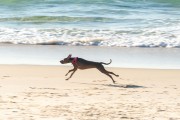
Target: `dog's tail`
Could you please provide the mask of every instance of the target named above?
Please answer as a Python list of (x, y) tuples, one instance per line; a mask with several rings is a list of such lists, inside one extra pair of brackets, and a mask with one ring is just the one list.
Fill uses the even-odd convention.
[(108, 63), (101, 62), (101, 64), (103, 64), (107, 65), (111, 64), (112, 60), (110, 58), (110, 62)]

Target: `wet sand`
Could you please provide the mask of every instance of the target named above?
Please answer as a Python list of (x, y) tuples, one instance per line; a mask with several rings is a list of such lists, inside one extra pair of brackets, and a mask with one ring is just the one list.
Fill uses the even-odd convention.
[(19, 45), (3, 44), (5, 45), (0, 44), (0, 54), (1, 58), (0, 60), (0, 64), (18, 64), (39, 65), (59, 65), (59, 60), (62, 59), (70, 54), (74, 57), (80, 57), (88, 60), (100, 62), (109, 62), (110, 59), (112, 59), (112, 64), (108, 65), (108, 67), (135, 68), (145, 68), (166, 69), (180, 69), (180, 49), (176, 48), (142, 48), (134, 47), (130, 48), (116, 47), (108, 47), (86, 46), (69, 46), (47, 45)]

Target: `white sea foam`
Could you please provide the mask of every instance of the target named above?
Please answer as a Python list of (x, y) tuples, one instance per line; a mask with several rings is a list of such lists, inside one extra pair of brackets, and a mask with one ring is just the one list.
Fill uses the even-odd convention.
[(64, 45), (85, 46), (111, 46), (132, 47), (180, 47), (180, 26), (175, 26), (177, 27), (153, 28), (146, 28), (138, 30), (139, 29), (125, 29), (127, 30), (121, 29), (89, 29), (82, 29), (70, 28), (72, 29), (57, 28), (53, 29), (49, 28), (46, 29), (42, 28), (0, 28), (0, 43), (24, 44), (32, 44), (53, 45)]
[(22, 44), (63, 45), (72, 45), (76, 46), (80, 45), (85, 46), (111, 46), (134, 47), (180, 47), (180, 21), (179, 2), (176, 0), (170, 0), (166, 1), (158, 0), (94, 0), (90, 1), (78, 0), (31, 0), (0, 0), (0, 11), (4, 11), (0, 15), (0, 43)]

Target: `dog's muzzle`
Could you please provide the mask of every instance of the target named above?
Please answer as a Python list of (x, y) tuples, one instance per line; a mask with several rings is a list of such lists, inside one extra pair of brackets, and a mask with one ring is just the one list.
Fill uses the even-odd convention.
[(63, 60), (61, 60), (60, 63), (63, 64)]

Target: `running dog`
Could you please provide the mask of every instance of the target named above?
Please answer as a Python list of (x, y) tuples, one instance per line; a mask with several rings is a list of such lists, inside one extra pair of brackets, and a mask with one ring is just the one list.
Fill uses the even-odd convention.
[(103, 65), (103, 64), (108, 65), (112, 62), (111, 58), (109, 63), (99, 62), (88, 61), (84, 59), (76, 57), (70, 57), (73, 55), (69, 54), (67, 58), (65, 58), (59, 62), (62, 64), (73, 63), (71, 64), (75, 67), (73, 69), (69, 70), (67, 74), (64, 76), (66, 76), (71, 72), (72, 72), (69, 78), (65, 79), (68, 80), (73, 76), (73, 75), (76, 71), (78, 69), (84, 70), (85, 69), (93, 68), (97, 68), (98, 70), (111, 78), (114, 84), (115, 84), (115, 82), (113, 78), (110, 74), (115, 75), (117, 77), (118, 77), (120, 76), (112, 72), (105, 70), (104, 66)]

